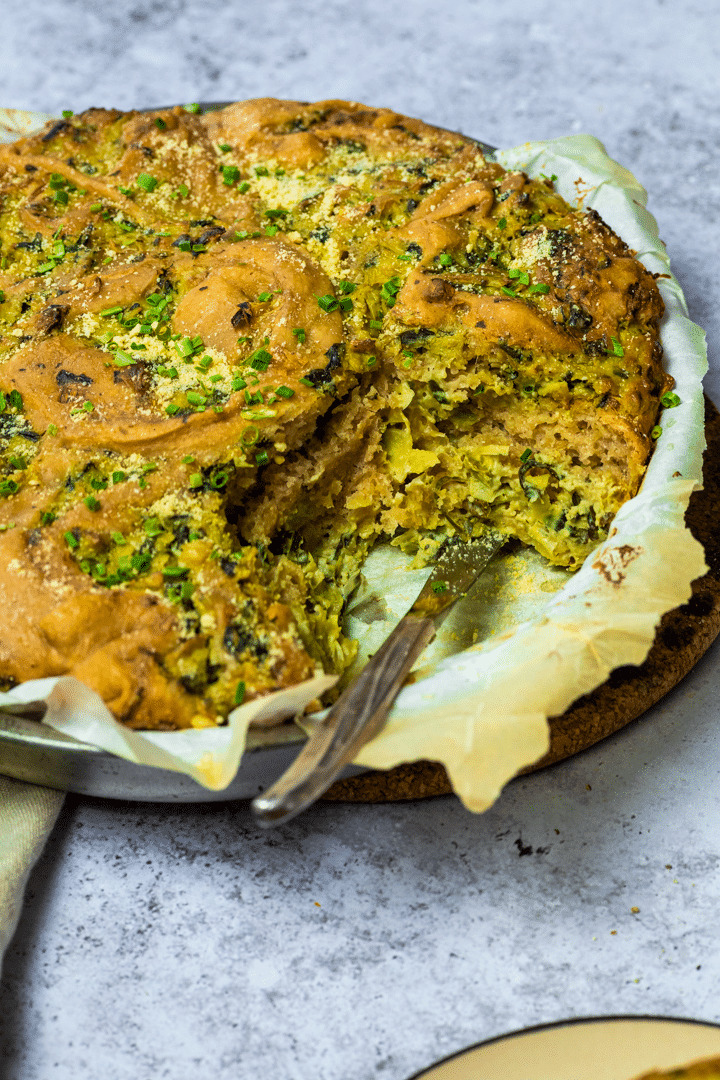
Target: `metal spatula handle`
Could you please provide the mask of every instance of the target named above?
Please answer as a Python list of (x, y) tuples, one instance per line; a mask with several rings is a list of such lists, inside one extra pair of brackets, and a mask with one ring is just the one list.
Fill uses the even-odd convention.
[(403, 618), (360, 674), (343, 693), (290, 767), (276, 783), (253, 801), (252, 808), (260, 824), (270, 826), (289, 820), (319, 798), (332, 784), (344, 767), (381, 728), (404, 681), (416, 660), (435, 635), (435, 625), (432, 619), (409, 614)]
[(431, 574), (410, 610), (357, 677), (345, 690), (327, 716), (315, 729), (295, 761), (273, 786), (253, 800), (252, 808), (260, 824), (267, 827), (289, 820), (321, 796), (358, 752), (380, 730), (405, 679), (416, 660), (433, 638), (438, 627), (456, 600), (463, 596), (506, 540), (502, 534), (489, 530), (482, 536), (470, 541), (454, 538), (446, 542), (439, 554)]

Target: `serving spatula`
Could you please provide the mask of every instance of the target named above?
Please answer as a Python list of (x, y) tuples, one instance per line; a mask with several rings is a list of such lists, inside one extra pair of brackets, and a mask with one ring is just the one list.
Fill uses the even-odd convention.
[(504, 544), (506, 537), (493, 531), (471, 540), (451, 538), (442, 547), (428, 579), (413, 605), (357, 677), (345, 690), (323, 720), (318, 724), (293, 763), (274, 784), (251, 802), (253, 812), (261, 826), (268, 827), (288, 821), (321, 797), (356, 754), (382, 727), (396, 697), (416, 660), (431, 641), (456, 600), (465, 595), (492, 558)]

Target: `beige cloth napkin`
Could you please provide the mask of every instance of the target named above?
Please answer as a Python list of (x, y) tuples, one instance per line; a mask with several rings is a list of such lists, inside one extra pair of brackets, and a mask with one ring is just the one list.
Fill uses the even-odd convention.
[(41, 852), (60, 810), (65, 795), (60, 792), (0, 777), (0, 962), (18, 922), (24, 891), (30, 872)]

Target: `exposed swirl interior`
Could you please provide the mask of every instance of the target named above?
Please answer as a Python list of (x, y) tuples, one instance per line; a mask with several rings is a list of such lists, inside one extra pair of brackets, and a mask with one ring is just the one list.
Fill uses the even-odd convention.
[(117, 718), (134, 727), (163, 729), (220, 724), (237, 702), (349, 665), (355, 649), (340, 630), (343, 603), (369, 548), (383, 538), (428, 558), (447, 534), (473, 535), (490, 525), (534, 547), (555, 564), (576, 568), (606, 534), (614, 513), (640, 486), (667, 377), (662, 370), (658, 325), (664, 307), (652, 276), (595, 213), (574, 209), (555, 193), (551, 179), (532, 180), (483, 159), (476, 142), (385, 110), (336, 101), (308, 105), (263, 98), (204, 115), (179, 108), (140, 114), (90, 110), (0, 150), (0, 674), (4, 686), (42, 676), (73, 674), (99, 693)]

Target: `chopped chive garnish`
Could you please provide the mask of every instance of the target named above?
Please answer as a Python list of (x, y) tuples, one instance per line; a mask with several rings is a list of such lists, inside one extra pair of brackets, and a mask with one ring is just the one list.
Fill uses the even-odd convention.
[(160, 117), (155, 117), (155, 123), (159, 130), (164, 130), (167, 128), (167, 124), (165, 120)]
[(254, 170), (256, 176), (260, 177), (261, 176), (269, 176), (269, 172), (266, 166), (257, 166)]
[(220, 469), (214, 471), (210, 478), (210, 486), (216, 490), (220, 490), (225, 487), (229, 478), (228, 471)]
[(121, 312), (124, 310), (122, 305), (117, 305), (110, 308), (101, 311), (100, 314), (101, 317), (108, 317)]
[(241, 705), (244, 699), (246, 691), (246, 686), (244, 681), (239, 681), (236, 687), (234, 699), (234, 704), (237, 706)]
[(249, 446), (254, 445), (258, 441), (260, 434), (259, 430), (255, 425), (251, 425), (246, 427), (241, 434), (241, 443), (245, 446)]
[(295, 393), (295, 391), (285, 385), (281, 385), (276, 388), (275, 393), (276, 395), (286, 399), (289, 399), (293, 397)]
[(670, 391), (666, 391), (661, 398), (661, 403), (664, 408), (672, 408), (681, 404), (681, 400), (678, 395)]
[(232, 150), (232, 146), (226, 143), (219, 143), (218, 146), (219, 150), (223, 152), (228, 152)]
[(653, 440), (657, 440), (662, 433), (662, 426), (657, 425), (651, 429), (650, 435)]
[(515, 297), (518, 295), (514, 289), (503, 286), (500, 290), (506, 295), (511, 297)]
[(624, 357), (624, 350), (622, 345), (619, 340), (614, 337), (611, 338), (612, 345), (612, 349), (608, 351), (608, 355), (614, 355), (620, 357)]
[(304, 343), (306, 340), (306, 333), (305, 329), (301, 328), (294, 328), (292, 331), (293, 336), (297, 339), (299, 343)]
[(381, 296), (388, 308), (394, 307), (397, 295), (401, 287), (400, 279), (396, 277), (391, 277), (388, 281), (384, 282), (381, 289)]
[(508, 277), (512, 279), (518, 279), (519, 283), (526, 285), (529, 285), (529, 276), (527, 272), (514, 268), (508, 269)]
[(72, 549), (76, 549), (79, 545), (79, 541), (72, 531), (68, 531), (64, 533), (64, 538), (68, 546)]
[(268, 302), (272, 297), (272, 292), (263, 292), (259, 294), (258, 299), (259, 302)]
[(41, 516), (41, 525), (48, 525), (53, 523), (56, 519), (56, 515), (52, 512), (43, 512)]
[(99, 511), (101, 504), (93, 495), (89, 495), (83, 500), (88, 509), (95, 512)]
[(149, 174), (145, 173), (140, 173), (137, 178), (136, 182), (139, 187), (149, 193), (154, 191), (159, 182), (156, 178)]
[(240, 172), (238, 167), (234, 165), (222, 165), (223, 184), (230, 186), (238, 181), (240, 177)]
[(534, 283), (529, 286), (528, 290), (528, 294), (547, 294), (550, 290), (549, 284), (543, 283)]
[(438, 260), (441, 265), (446, 267), (451, 265), (453, 261), (452, 257), (449, 253), (443, 252), (438, 256)]
[(189, 487), (195, 489), (202, 487), (203, 483), (203, 479), (201, 473), (192, 473), (189, 479)]
[(58, 434), (58, 429), (56, 425), (52, 423), (49, 423), (46, 432), (49, 435), (54, 436)]
[(436, 582), (432, 584), (432, 591), (436, 594), (440, 594), (445, 592), (448, 588), (448, 582)]
[(272, 357), (270, 353), (263, 349), (258, 349), (249, 357), (249, 366), (255, 370), (260, 371), (266, 371), (272, 359)]
[(127, 480), (127, 475), (124, 471), (118, 470), (112, 473), (112, 477), (113, 483), (119, 483)]
[(526, 463), (532, 455), (533, 451), (528, 448), (523, 451), (521, 458), (521, 462)]
[(324, 312), (329, 313), (335, 310), (339, 307), (338, 301), (331, 294), (326, 294), (317, 298), (318, 305)]
[(498, 227), (500, 230), (504, 230), (506, 228), (507, 224), (507, 219), (503, 216), (498, 222)]
[(255, 454), (256, 463), (260, 466), (268, 464), (269, 459), (266, 450), (262, 450)]
[(149, 517), (144, 523), (143, 527), (147, 536), (152, 537), (159, 535), (164, 531), (157, 518), (158, 517)]
[(201, 108), (200, 104), (196, 103), (192, 103), (182, 106), (186, 111), (193, 114), (198, 114), (201, 112)]
[(180, 407), (176, 404), (171, 403), (166, 406), (165, 411), (168, 416), (174, 416), (180, 411)]
[(381, 320), (370, 320), (369, 324), (370, 328), (375, 329), (382, 329), (383, 323)]
[(177, 579), (185, 576), (189, 571), (189, 567), (175, 566), (165, 566), (162, 572), (164, 577)]
[(246, 181), (242, 181), (238, 186), (239, 193), (244, 194), (249, 190), (250, 184)]
[(111, 538), (116, 545), (121, 545), (125, 543), (125, 539), (122, 533), (116, 531), (111, 533)]
[(62, 116), (65, 120), (69, 119), (74, 115), (73, 110), (69, 110), (67, 109), (62, 111)]

